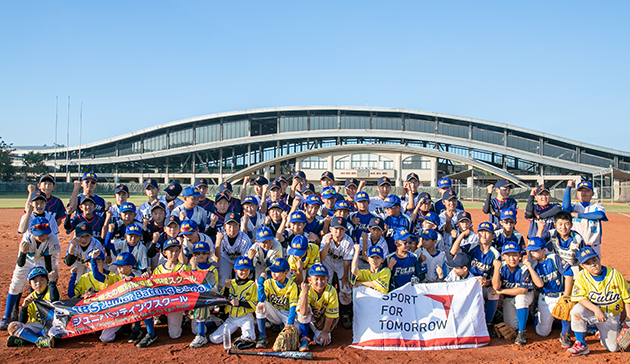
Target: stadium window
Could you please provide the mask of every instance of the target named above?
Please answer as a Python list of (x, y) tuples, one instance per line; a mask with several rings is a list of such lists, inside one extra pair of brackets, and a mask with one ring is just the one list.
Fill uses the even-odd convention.
[(402, 161), (402, 169), (412, 169), (416, 170), (419, 169), (424, 170), (428, 170), (431, 168), (430, 164), (430, 160), (422, 156), (412, 156), (407, 158)]
[(222, 140), (226, 140), (238, 138), (245, 137), (249, 136), (249, 124), (248, 120), (239, 120), (241, 121), (227, 122), (223, 124), (223, 136)]
[(337, 116), (310, 116), (310, 130), (318, 130), (333, 129), (337, 129)]
[(370, 119), (366, 117), (356, 117), (342, 116), (340, 120), (340, 129), (361, 129), (370, 130)]
[(201, 126), (196, 128), (196, 141), (195, 139), (196, 144), (200, 144), (205, 143), (212, 142), (220, 140), (220, 124), (214, 124), (210, 125)]
[(402, 119), (398, 118), (372, 118), (372, 129), (395, 130), (402, 130)]
[(280, 117), (280, 132), (285, 132), (306, 131), (307, 129), (307, 117)]
[(327, 160), (321, 157), (317, 156), (312, 156), (304, 159), (301, 163), (301, 168), (304, 169), (327, 169)]

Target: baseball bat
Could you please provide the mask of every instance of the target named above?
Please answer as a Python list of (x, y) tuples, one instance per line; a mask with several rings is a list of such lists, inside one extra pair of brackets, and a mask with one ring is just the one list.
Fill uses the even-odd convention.
[(313, 360), (313, 353), (311, 352), (288, 351), (282, 352), (254, 352), (233, 350), (229, 349), (228, 354), (246, 355), (265, 356), (270, 356), (284, 358), (288, 358), (300, 360)]

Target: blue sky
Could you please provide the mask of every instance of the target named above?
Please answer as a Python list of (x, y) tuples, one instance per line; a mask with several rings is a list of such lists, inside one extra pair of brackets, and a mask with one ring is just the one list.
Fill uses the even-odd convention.
[(630, 105), (630, 24), (627, 20), (630, 2), (556, 1), (317, 1), (237, 1), (107, 1), (24, 2), (0, 0), (0, 123), (2, 140), (15, 145), (50, 145), (54, 142), (55, 98), (59, 96), (59, 144), (66, 143), (67, 99), (70, 95), (70, 145), (79, 144), (79, 108), (83, 101), (83, 143), (92, 142), (165, 122), (218, 112), (277, 106), (335, 105), (395, 107), (432, 111), (507, 123), (627, 152)]

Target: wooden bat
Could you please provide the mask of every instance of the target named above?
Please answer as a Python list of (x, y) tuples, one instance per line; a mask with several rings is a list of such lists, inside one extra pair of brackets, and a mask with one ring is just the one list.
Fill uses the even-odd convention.
[(282, 352), (269, 352), (241, 351), (228, 349), (228, 354), (245, 355), (266, 356), (270, 356), (284, 358), (288, 358), (300, 360), (313, 360), (313, 353), (311, 352), (288, 351)]

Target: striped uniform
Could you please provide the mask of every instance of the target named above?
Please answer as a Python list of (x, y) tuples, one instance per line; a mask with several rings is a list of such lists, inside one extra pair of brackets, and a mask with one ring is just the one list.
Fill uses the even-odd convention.
[[(158, 201), (162, 202), (166, 208), (166, 216), (170, 216), (171, 214), (171, 212), (168, 207), (168, 203), (169, 203), (166, 199), (166, 195), (162, 195), (158, 197)], [(176, 197), (173, 201), (174, 201), (174, 208), (175, 208), (183, 204), (184, 203), (181, 199)]]
[(221, 259), (219, 263), (219, 288), (222, 289), (224, 285), (225, 280), (231, 278), (236, 259), (241, 256), (246, 255), (251, 246), (251, 242), (248, 236), (240, 230), (233, 244), (229, 244), (229, 240), (226, 232), (223, 229), (223, 239), (221, 242)]
[[(38, 243), (30, 232), (26, 232), (22, 237), (21, 243), (25, 241), (28, 245), (28, 249), (26, 255), (26, 263), (20, 268), (17, 264), (13, 272), (8, 294), (15, 295), (21, 294), (28, 282), (27, 274), (33, 267), (40, 266), (50, 268), (55, 271), (59, 272), (58, 261), (58, 255), (61, 250), (59, 240), (57, 235), (50, 234), (45, 242)], [(51, 267), (46, 267), (44, 256), (51, 256)], [(18, 249), (18, 256), (21, 254)]]
[[(374, 243), (371, 238), (370, 232), (368, 233), (367, 249), (375, 245), (380, 247), (383, 251), (383, 255), (386, 256), (389, 254), (389, 248), (386, 240), (381, 236), (378, 241)], [(359, 256), (358, 267), (360, 269), (369, 269), (369, 265), (368, 261), (363, 259), (363, 255)], [(359, 238), (359, 243), (362, 249), (364, 243), (362, 237)]]
[(583, 238), (577, 233), (572, 230), (570, 236), (566, 241), (562, 240), (556, 230), (552, 229), (550, 232), (550, 236), (548, 242), (548, 249), (554, 253), (571, 265), (575, 276), (579, 271), (579, 263), (577, 257), (578, 251), (585, 246)]
[[(132, 267), (132, 271), (134, 275), (139, 277), (144, 272), (149, 270), (149, 264), (147, 254), (147, 249), (145, 245), (140, 242), (134, 247), (129, 246), (126, 240), (119, 240), (112, 242), (115, 248), (115, 255), (117, 256), (125, 252), (129, 252), (133, 255), (136, 260), (136, 265)], [(116, 267), (117, 266), (111, 265), (109, 269), (113, 272), (117, 272)]]
[(199, 231), (204, 231), (206, 226), (207, 226), (209, 221), (208, 216), (208, 212), (200, 206), (195, 206), (195, 208), (191, 210), (186, 209), (184, 204), (180, 204), (180, 205), (176, 207), (171, 211), (170, 216), (174, 216), (179, 217), (181, 212), (183, 211), (186, 213), (187, 219), (195, 221), (198, 225)]
[[(49, 223), (51, 230), (51, 234), (58, 235), (59, 233), (57, 222), (54, 215), (49, 212), (45, 211), (42, 215), (36, 215), (33, 211), (29, 217), (28, 225), (27, 223), (26, 227), (31, 226), (31, 223), (34, 218), (39, 217), (43, 217), (47, 219)], [(23, 225), (22, 224), (28, 215), (25, 214), (21, 217), (19, 225)], [(20, 231), (17, 232), (21, 234), (25, 233), (26, 232)]]
[[(249, 217), (248, 219), (246, 229), (247, 227), (247, 234), (251, 241), (255, 238), (255, 235), (259, 228), (263, 227), (265, 222), (265, 215), (257, 211), (255, 217)], [(243, 217), (245, 216), (244, 214)]]
[[(94, 250), (99, 250), (104, 252), (104, 248), (100, 241), (92, 237), (89, 243), (86, 247), (81, 247), (78, 243), (74, 251), (75, 252), (66, 251), (66, 255), (72, 254), (76, 257), (76, 261), (72, 264), (71, 268), (77, 267), (77, 276), (80, 277), (85, 274), (89, 272), (89, 270), (86, 264), (90, 261), (89, 253), (90, 253)], [(71, 247), (68, 245), (68, 249)]]
[(330, 241), (326, 258), (322, 263), (327, 269), (330, 275), (329, 279), (329, 283), (332, 283), (334, 273), (336, 273), (340, 282), (339, 284), (340, 290), (340, 301), (342, 305), (347, 305), (351, 303), (352, 297), (352, 286), (345, 287), (341, 282), (341, 281), (344, 276), (344, 260), (349, 262), (353, 259), (354, 252), (353, 248), (354, 244), (351, 238), (346, 233), (343, 237), (341, 242), (337, 244), (332, 237), (331, 232), (322, 238), (322, 243), (320, 247), (320, 253), (325, 245), (323, 242), (329, 236)]
[(255, 279), (258, 279), (262, 273), (264, 273), (269, 266), (278, 258), (283, 258), (283, 253), (281, 244), (274, 238), (272, 244), (271, 249), (266, 251), (261, 247), (259, 243), (254, 243), (250, 249), (255, 251), (255, 255), (252, 259), (253, 265), (255, 269)]
[(425, 278), (425, 282), (438, 282), (438, 276), (436, 270), (438, 266), (442, 268), (444, 276), (446, 276), (450, 270), (446, 264), (446, 257), (444, 253), (445, 252), (437, 251), (435, 255), (428, 253), (423, 247), (417, 249), (415, 253), (420, 259), (423, 255), (425, 257), (424, 264), (427, 268), (427, 272)]

